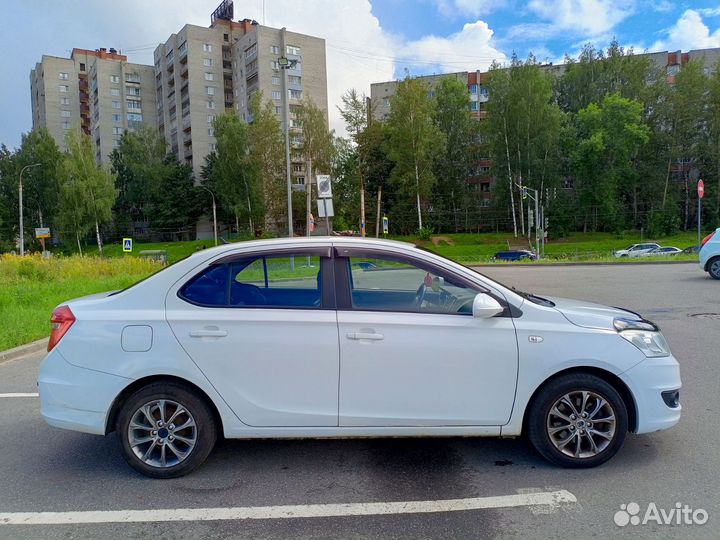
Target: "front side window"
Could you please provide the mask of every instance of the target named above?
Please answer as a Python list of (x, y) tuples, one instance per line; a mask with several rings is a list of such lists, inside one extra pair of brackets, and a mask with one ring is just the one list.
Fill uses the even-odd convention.
[(219, 265), (211, 266), (191, 280), (180, 289), (179, 296), (192, 303), (208, 307), (224, 307), (241, 308), (246, 307), (304, 309), (320, 309), (322, 296), (321, 271), (321, 256), (299, 252), (295, 255), (269, 256), (259, 256)]
[(477, 286), (470, 286), (457, 277), (429, 266), (425, 267), (422, 263), (403, 258), (379, 257), (348, 257), (351, 299), (353, 309), (359, 310), (471, 315), (474, 297), (483, 290)]

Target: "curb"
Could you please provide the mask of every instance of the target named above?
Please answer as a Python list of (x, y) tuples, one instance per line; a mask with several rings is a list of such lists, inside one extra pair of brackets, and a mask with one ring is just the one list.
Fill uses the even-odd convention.
[(39, 340), (4, 351), (0, 351), (0, 363), (12, 360), (34, 353), (41, 351), (47, 348), (48, 338)]
[(538, 264), (528, 263), (517, 264), (509, 263), (492, 263), (494, 264), (484, 263), (474, 264), (468, 265), (472, 268), (481, 267), (512, 267), (519, 268), (524, 267), (531, 268), (554, 267), (581, 266), (624, 266), (628, 267), (652, 265), (669, 265), (690, 264), (699, 265), (698, 261), (656, 261), (622, 262), (580, 262), (570, 261), (562, 263), (542, 263)]

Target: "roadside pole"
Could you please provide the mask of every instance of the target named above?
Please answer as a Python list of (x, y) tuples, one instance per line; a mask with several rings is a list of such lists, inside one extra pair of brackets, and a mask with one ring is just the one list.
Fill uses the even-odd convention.
[(697, 235), (698, 241), (697, 246), (700, 247), (701, 241), (701, 227), (702, 219), (701, 221), (702, 205), (702, 200), (704, 196), (704, 180), (700, 179), (697, 184), (698, 201), (697, 220)]

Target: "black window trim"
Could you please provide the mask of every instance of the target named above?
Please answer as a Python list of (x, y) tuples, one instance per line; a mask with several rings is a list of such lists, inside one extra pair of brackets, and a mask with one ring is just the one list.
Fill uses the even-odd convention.
[(359, 311), (383, 313), (406, 313), (420, 315), (434, 315), (467, 316), (472, 314), (450, 313), (439, 313), (411, 311), (358, 308), (353, 307), (350, 287), (351, 277), (349, 273), (351, 257), (370, 258), (391, 258), (400, 262), (407, 261), (412, 266), (417, 266), (424, 270), (440, 274), (449, 274), (463, 285), (480, 293), (487, 294), (500, 303), (504, 311), (494, 317), (501, 318), (516, 318), (522, 316), (522, 311), (511, 304), (502, 296), (446, 267), (403, 253), (374, 248), (356, 247), (345, 247), (335, 246), (334, 251), (334, 268), (336, 279), (336, 299), (338, 311)]

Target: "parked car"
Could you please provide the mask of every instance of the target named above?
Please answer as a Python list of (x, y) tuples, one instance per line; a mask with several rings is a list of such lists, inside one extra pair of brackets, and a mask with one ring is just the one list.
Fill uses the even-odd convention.
[(592, 467), (607, 461), (619, 450), (628, 432), (647, 433), (672, 427), (680, 418), (679, 392), (681, 385), (679, 366), (657, 326), (629, 310), (558, 298), (545, 298), (508, 288), (468, 268), (409, 244), (372, 239), (322, 237), (261, 240), (220, 246), (200, 251), (127, 289), (66, 302), (54, 310), (48, 352), (40, 367), (39, 384), (42, 417), (53, 426), (99, 435), (117, 432), (123, 457), (136, 470), (151, 477), (170, 478), (188, 474), (208, 457), (217, 438), (373, 437), (402, 436), (518, 436), (524, 433), (542, 456), (563, 467)]
[(661, 247), (656, 243), (640, 243), (638, 244), (634, 244), (625, 249), (617, 250), (613, 252), (613, 255), (618, 258), (623, 257), (637, 257), (642, 256), (649, 251)]
[(534, 260), (536, 260), (536, 254), (529, 250), (511, 250), (507, 251), (496, 252), (492, 259), (492, 260), (509, 261)]
[(720, 280), (720, 227), (716, 231), (705, 237), (702, 241), (699, 256), (701, 268), (708, 273), (712, 278)]
[(683, 252), (679, 248), (675, 247), (660, 247), (653, 249), (642, 254), (641, 256), (645, 257), (666, 256), (676, 255)]
[(684, 254), (698, 254), (701, 248), (702, 247), (696, 246), (691, 246), (682, 250), (683, 255)]

